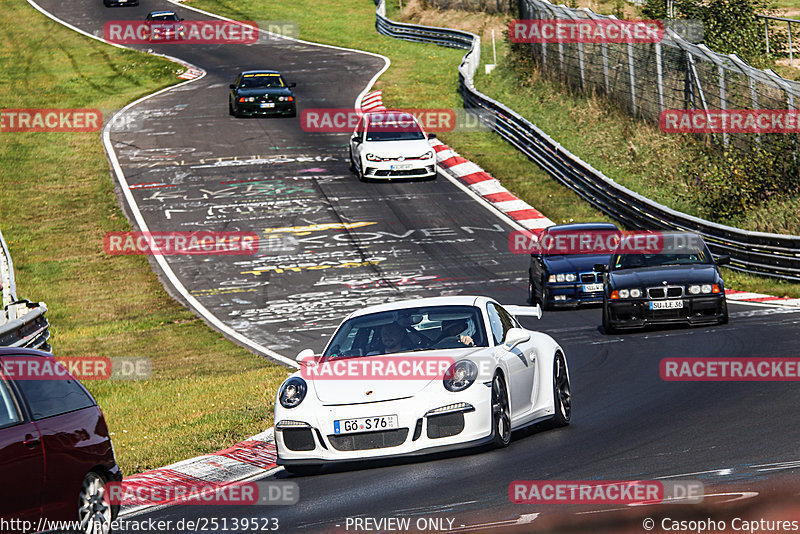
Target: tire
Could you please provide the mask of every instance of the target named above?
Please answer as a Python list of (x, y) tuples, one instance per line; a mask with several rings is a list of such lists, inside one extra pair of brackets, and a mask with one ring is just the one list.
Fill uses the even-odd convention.
[(529, 275), (528, 294), (528, 302), (531, 306), (535, 306), (538, 302), (538, 298), (536, 294), (535, 286), (531, 277)]
[(565, 358), (562, 353), (558, 352), (555, 357), (553, 368), (553, 386), (554, 414), (552, 422), (554, 427), (560, 427), (568, 425), (571, 419), (571, 392), (567, 366)]
[(492, 384), (491, 420), (492, 422), (492, 442), (495, 447), (500, 448), (508, 446), (511, 439), (511, 433), (510, 412), (507, 389), (505, 382), (501, 374), (497, 373), (494, 377)]
[(727, 303), (726, 299), (723, 296), (723, 306), (722, 304), (723, 317), (720, 319), (719, 324), (724, 325), (724, 324), (728, 324), (729, 320), (729, 317)]
[(350, 147), (349, 150), (349, 170), (352, 172), (356, 172), (356, 168), (354, 162), (352, 151), (352, 147)]
[(308, 465), (302, 465), (284, 466), (285, 470), (290, 473), (297, 476), (308, 476), (317, 474), (322, 470), (322, 465), (318, 464), (310, 464)]
[(602, 321), (604, 332), (609, 335), (616, 333), (616, 329), (611, 324), (607, 309), (604, 304), (602, 314)]
[(552, 309), (551, 303), (546, 298), (545, 280), (546, 279), (542, 278), (541, 283), (541, 296), (536, 298), (541, 305), (542, 310), (548, 310)]
[(228, 109), (229, 115), (234, 116), (235, 116), (235, 112), (234, 111), (232, 102), (229, 99), (229, 104)]
[(78, 517), (80, 524), (80, 532), (84, 534), (109, 534), (111, 530), (111, 520), (115, 516), (112, 505), (108, 504), (104, 497), (106, 481), (104, 477), (95, 472), (89, 472), (84, 478), (79, 496)]

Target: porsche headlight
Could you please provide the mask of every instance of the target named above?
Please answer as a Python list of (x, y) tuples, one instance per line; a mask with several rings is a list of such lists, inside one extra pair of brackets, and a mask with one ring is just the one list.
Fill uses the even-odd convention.
[(281, 387), (279, 394), (279, 403), (285, 408), (290, 409), (299, 405), (304, 399), (308, 389), (305, 380), (299, 377), (291, 377)]
[(459, 360), (449, 367), (444, 376), (443, 381), (443, 385), (448, 391), (457, 392), (465, 390), (476, 380), (478, 373), (478, 369), (476, 364), (469, 360)]

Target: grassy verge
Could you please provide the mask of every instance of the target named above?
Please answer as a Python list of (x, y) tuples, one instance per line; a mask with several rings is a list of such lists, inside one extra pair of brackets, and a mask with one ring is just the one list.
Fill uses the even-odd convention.
[[(109, 256), (102, 251), (105, 232), (131, 229), (118, 206), (99, 133), (0, 133), (0, 221), (15, 263), (19, 296), (47, 302), (53, 335), (52, 344), (56, 356), (149, 357), (155, 374), (145, 382), (84, 382), (101, 404), (113, 435), (117, 458), (125, 473), (129, 474), (228, 446), (271, 425), (272, 394), (286, 371), (230, 343), (167, 295), (144, 257)], [(112, 111), (139, 97), (179, 81), (175, 76), (182, 68), (164, 60), (136, 52), (120, 50), (79, 35), (34, 12), (24, 0), (8, 0), (0, 24), (0, 66), (0, 100), (3, 108), (95, 108), (103, 110), (107, 119)]]
[[(402, 14), (397, 2), (389, 2), (387, 13), (391, 18), (425, 24), (462, 28), (480, 34), (483, 40), (483, 63), (492, 62), (491, 31), (494, 27), (497, 39), (499, 66), (491, 75), (478, 75), (478, 84), (481, 89), (526, 115), (556, 139), (613, 178), (641, 192), (658, 198), (658, 192), (665, 190), (678, 200), (677, 208), (696, 213), (696, 207), (684, 199), (685, 184), (673, 177), (689, 143), (685, 138), (665, 137), (657, 128), (639, 123), (598, 99), (571, 94), (560, 85), (532, 74), (522, 78), (508, 59), (507, 47), (501, 36), (508, 22), (503, 16), (427, 9), (417, 0), (404, 1)], [(234, 18), (262, 20), (292, 20), (298, 23), (302, 39), (377, 52), (391, 57), (392, 66), (375, 85), (384, 91), (384, 99), (391, 107), (461, 107), (460, 98), (456, 92), (456, 67), (464, 53), (430, 45), (393, 40), (375, 33), (373, 4), (364, 0), (344, 0), (332, 4), (301, 0), (289, 4), (267, 5), (257, 0), (191, 0), (192, 5)], [(440, 134), (443, 141), (502, 180), (505, 186), (557, 222), (608, 219), (568, 190), (560, 186), (512, 147), (492, 133), (450, 133)], [(728, 271), (729, 286), (780, 295), (800, 296), (800, 285)]]

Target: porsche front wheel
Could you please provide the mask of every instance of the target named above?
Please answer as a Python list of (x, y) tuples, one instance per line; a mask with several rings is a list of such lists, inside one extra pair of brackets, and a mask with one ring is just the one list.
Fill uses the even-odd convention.
[(497, 447), (504, 447), (509, 445), (511, 437), (510, 411), (507, 390), (504, 379), (500, 374), (496, 374), (493, 380), (492, 385), (491, 408), (492, 406), (492, 432), (493, 444)]

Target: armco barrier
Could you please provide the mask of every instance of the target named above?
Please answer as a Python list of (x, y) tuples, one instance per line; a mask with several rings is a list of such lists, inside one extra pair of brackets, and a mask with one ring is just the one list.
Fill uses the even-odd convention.
[(2, 313), (0, 313), (0, 346), (35, 348), (49, 351), (50, 347), (47, 342), (50, 336), (49, 324), (44, 315), (48, 309), (44, 303), (35, 303), (25, 300), (17, 300), (16, 287), (12, 260), (6, 243), (0, 231), (0, 286), (2, 290)]
[(480, 62), (480, 38), (472, 33), (456, 30), (395, 22), (386, 18), (384, 0), (378, 0), (376, 14), (376, 28), (379, 33), (400, 39), (431, 43), (468, 50), (459, 67), (459, 90), (466, 109), (482, 110), (489, 113), (479, 113), (479, 118), (510, 143), (545, 170), (558, 182), (570, 188), (595, 207), (624, 224), (628, 229), (646, 229), (691, 231), (702, 235), (714, 254), (727, 254), (731, 256), (731, 269), (800, 282), (800, 236), (796, 236), (747, 231), (715, 223), (676, 211), (653, 201), (620, 185), (567, 150), (530, 122), (506, 106), (476, 90), (473, 83), (474, 75)]

